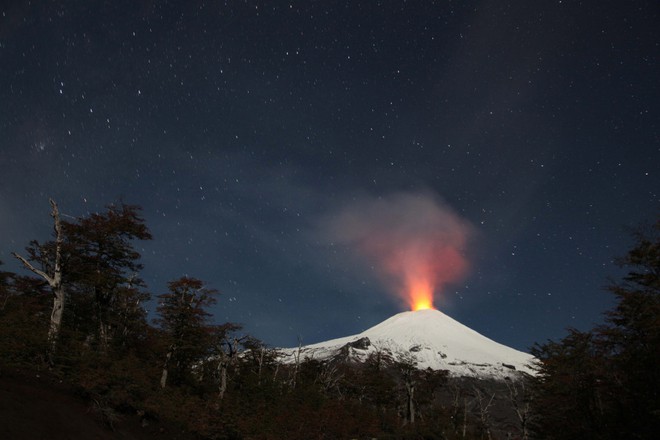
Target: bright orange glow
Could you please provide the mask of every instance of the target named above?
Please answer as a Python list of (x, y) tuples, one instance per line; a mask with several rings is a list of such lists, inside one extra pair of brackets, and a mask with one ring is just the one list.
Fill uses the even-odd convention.
[(411, 281), (407, 287), (408, 291), (407, 296), (410, 302), (410, 306), (413, 311), (428, 309), (434, 309), (433, 304), (433, 287), (429, 280), (408, 280)]
[(399, 276), (400, 282), (398, 292), (400, 296), (407, 303), (411, 310), (435, 309), (434, 305), (434, 294), (442, 292), (445, 284), (461, 276), (465, 272), (467, 263), (456, 249), (439, 247), (430, 252), (420, 243), (409, 243), (404, 252), (393, 253), (386, 267), (389, 273)]
[(412, 310), (414, 311), (430, 309), (434, 309), (433, 305), (430, 299), (425, 298), (421, 298), (412, 304)]

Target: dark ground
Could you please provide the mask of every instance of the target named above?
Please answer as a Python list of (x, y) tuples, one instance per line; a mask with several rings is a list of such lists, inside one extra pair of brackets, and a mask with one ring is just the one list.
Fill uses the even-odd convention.
[(85, 401), (73, 388), (46, 374), (33, 372), (27, 373), (6, 370), (0, 372), (0, 439), (13, 440), (113, 440), (117, 439), (130, 440), (154, 440), (158, 439), (177, 440), (192, 440), (192, 436), (164, 423), (150, 421), (146, 426), (142, 426), (142, 419), (136, 414), (120, 414), (111, 428), (93, 401)]
[[(184, 432), (174, 424), (150, 419), (143, 427), (143, 419), (137, 414), (119, 414), (112, 412), (113, 418), (112, 427), (108, 423), (108, 417), (101, 412), (95, 402), (85, 398), (70, 385), (64, 383), (46, 372), (25, 372), (5, 369), (0, 372), (0, 440), (195, 440), (195, 435)], [(453, 397), (452, 390), (462, 389), (469, 391), (460, 400), (460, 404), (468, 404), (468, 411), (477, 417), (479, 411), (476, 401), (470, 390), (480, 389), (485, 396), (489, 397), (494, 394), (497, 396), (488, 412), (489, 424), (494, 438), (506, 438), (508, 432), (517, 432), (519, 428), (508, 399), (505, 385), (501, 383), (463, 378), (451, 381), (445, 388), (444, 398), (446, 406), (451, 406)]]

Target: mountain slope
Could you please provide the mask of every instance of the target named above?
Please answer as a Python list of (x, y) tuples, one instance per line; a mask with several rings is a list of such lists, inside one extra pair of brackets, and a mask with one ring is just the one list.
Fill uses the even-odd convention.
[[(365, 359), (372, 353), (382, 351), (391, 354), (394, 358), (411, 355), (416, 360), (418, 368), (423, 369), (427, 368), (448, 370), (452, 376), (503, 378), (515, 375), (519, 372), (534, 374), (529, 364), (534, 360), (533, 356), (498, 343), (480, 334), (437, 310), (422, 310), (413, 312), (402, 312), (359, 334), (310, 345), (303, 347), (302, 357), (324, 360), (343, 355), (353, 360), (360, 361)], [(285, 349), (283, 358), (284, 362), (292, 362), (298, 349)]]

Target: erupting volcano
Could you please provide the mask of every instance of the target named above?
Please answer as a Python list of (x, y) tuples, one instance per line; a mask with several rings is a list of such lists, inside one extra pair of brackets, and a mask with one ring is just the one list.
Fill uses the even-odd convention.
[(465, 276), (468, 266), (465, 251), (472, 229), (469, 223), (460, 217), (444, 203), (428, 194), (399, 193), (386, 197), (360, 199), (347, 206), (331, 219), (326, 226), (331, 239), (350, 246), (372, 266), (376, 269), (388, 291), (394, 294), (411, 310), (434, 309), (434, 294), (441, 294), (447, 284), (459, 281)]
[(473, 230), (469, 224), (438, 199), (428, 194), (399, 193), (386, 197), (356, 199), (323, 224), (328, 241), (347, 246), (376, 270), (386, 288), (411, 310), (399, 313), (358, 334), (302, 347), (281, 350), (283, 362), (298, 362), (301, 355), (319, 360), (336, 359), (362, 362), (371, 356), (383, 354), (390, 359), (414, 359), (418, 368), (447, 369), (453, 376), (483, 377), (499, 379), (509, 378), (524, 372), (534, 374), (530, 364), (535, 360), (532, 356), (493, 341), (449, 317), (434, 307), (434, 296), (442, 293), (447, 285), (458, 282), (465, 276), (469, 265), (465, 256), (467, 244)]

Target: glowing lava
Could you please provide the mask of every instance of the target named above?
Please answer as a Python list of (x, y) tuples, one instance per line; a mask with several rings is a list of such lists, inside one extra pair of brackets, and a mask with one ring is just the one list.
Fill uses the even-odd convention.
[(434, 294), (442, 292), (446, 284), (456, 279), (466, 272), (467, 262), (455, 248), (439, 246), (429, 247), (426, 243), (414, 240), (405, 244), (402, 251), (393, 253), (385, 266), (395, 283), (398, 277), (399, 283), (398, 294), (407, 303), (411, 310), (435, 309), (434, 305)]
[(428, 309), (434, 309), (433, 304), (433, 285), (430, 280), (417, 278), (418, 279), (410, 279), (406, 280), (406, 287), (407, 293), (403, 296), (408, 298), (409, 305), (413, 311)]
[(411, 305), (412, 310), (414, 311), (430, 309), (435, 309), (432, 304), (431, 299), (424, 297), (417, 299), (413, 299), (414, 302)]

